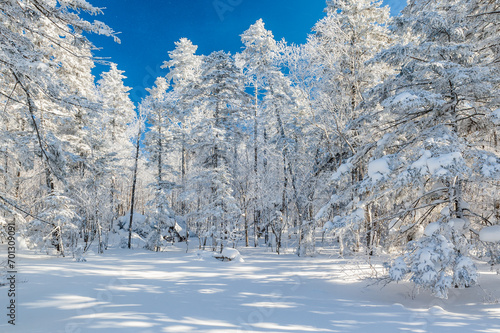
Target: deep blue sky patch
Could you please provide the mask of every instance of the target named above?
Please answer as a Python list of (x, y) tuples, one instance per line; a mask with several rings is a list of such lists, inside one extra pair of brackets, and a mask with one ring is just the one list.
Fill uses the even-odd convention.
[[(118, 68), (125, 71), (126, 78), (125, 85), (132, 87), (131, 98), (137, 104), (146, 94), (145, 88), (151, 87), (156, 77), (166, 75), (167, 71), (159, 68), (168, 58), (168, 52), (175, 47), (174, 42), (183, 37), (189, 38), (198, 48), (198, 54), (206, 54), (220, 50), (228, 51), (233, 54), (241, 50), (240, 34), (261, 17), (264, 21), (267, 29), (272, 31), (277, 41), (284, 38), (290, 43), (304, 43), (313, 25), (324, 15), (323, 10), (326, 6), (325, 0), (211, 0), (174, 1), (150, 0), (145, 1), (135, 0), (98, 0), (90, 2), (95, 6), (104, 8), (104, 14), (93, 18), (104, 22), (120, 33), (121, 44), (114, 43), (111, 38), (93, 36), (89, 38), (102, 50), (93, 52), (96, 57), (105, 57), (118, 64)], [(391, 5), (393, 15), (397, 13), (406, 5), (406, 0), (385, 0), (384, 3)], [(94, 72), (97, 77), (106, 67), (98, 65)]]

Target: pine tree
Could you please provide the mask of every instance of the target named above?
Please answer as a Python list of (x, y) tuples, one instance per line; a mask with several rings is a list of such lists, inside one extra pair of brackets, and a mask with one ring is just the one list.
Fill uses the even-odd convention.
[[(262, 177), (266, 172), (262, 164), (264, 160), (261, 152), (259, 155), (259, 145), (262, 150), (264, 141), (258, 137), (263, 137), (265, 130), (263, 130), (262, 107), (261, 102), (262, 92), (266, 83), (267, 77), (273, 62), (273, 57), (277, 48), (272, 32), (265, 29), (263, 20), (260, 19), (241, 35), (241, 39), (246, 48), (237, 57), (238, 66), (242, 68), (246, 79), (246, 83), (253, 91), (253, 112), (252, 116), (253, 120), (253, 182), (252, 195), (249, 201), (253, 203), (253, 220), (254, 246), (257, 246), (260, 224), (266, 224), (261, 221), (265, 215), (263, 211), (263, 201), (258, 200), (262, 197)], [(248, 224), (245, 227), (245, 238), (248, 238)]]
[(170, 165), (177, 176), (172, 182), (177, 188), (174, 192), (178, 198), (178, 207), (172, 207), (176, 213), (176, 218), (185, 223), (186, 229), (185, 233), (186, 240), (189, 236), (189, 231), (192, 220), (189, 216), (190, 209), (193, 209), (194, 203), (190, 200), (191, 190), (187, 185), (191, 165), (190, 156), (194, 153), (189, 150), (189, 134), (192, 128), (197, 99), (195, 85), (200, 81), (202, 57), (195, 54), (198, 47), (186, 38), (182, 38), (175, 44), (176, 48), (172, 51), (168, 53), (170, 60), (164, 62), (163, 68), (168, 68), (169, 72), (166, 77), (167, 83), (171, 83), (172, 87), (165, 100), (166, 104), (162, 106), (168, 114), (169, 121), (172, 126), (169, 127), (169, 132), (172, 137), (171, 148), (169, 156), (171, 160)]
[[(127, 171), (131, 166), (131, 161), (134, 149), (131, 137), (136, 134), (131, 132), (130, 128), (136, 118), (135, 107), (129, 96), (129, 92), (131, 88), (124, 85), (125, 76), (123, 75), (124, 71), (118, 70), (116, 64), (111, 63), (109, 71), (101, 74), (101, 78), (97, 83), (98, 90), (102, 103), (102, 114), (99, 118), (99, 122), (95, 125), (103, 131), (104, 135), (101, 135), (101, 147), (96, 146), (94, 150), (101, 149), (101, 152), (107, 160), (111, 167), (108, 173), (111, 193), (110, 194), (110, 206), (112, 217), (108, 227), (111, 231), (114, 222), (121, 213), (119, 207), (122, 195), (120, 197), (120, 188), (125, 180), (130, 175)], [(128, 197), (128, 193), (126, 193), (124, 198)]]
[(163, 236), (167, 234), (170, 230), (175, 230), (176, 226), (175, 214), (168, 201), (168, 196), (177, 185), (177, 184), (168, 180), (167, 173), (175, 173), (173, 168), (168, 162), (166, 155), (173, 152), (173, 133), (172, 128), (178, 126), (172, 123), (172, 115), (175, 114), (174, 109), (177, 101), (172, 97), (177, 96), (173, 91), (167, 92), (168, 84), (164, 77), (160, 77), (156, 79), (155, 86), (147, 91), (151, 94), (141, 103), (141, 108), (147, 112), (146, 116), (146, 120), (150, 127), (149, 131), (146, 134), (145, 146), (150, 155), (151, 168), (155, 170), (156, 182), (150, 186), (155, 195), (155, 199), (150, 203), (153, 207), (154, 227), (150, 236), (149, 247), (153, 250), (160, 250)]
[(243, 78), (230, 55), (223, 52), (215, 52), (204, 58), (199, 84), (195, 87), (198, 98), (197, 118), (193, 123), (190, 136), (191, 144), (190, 150), (195, 152), (196, 163), (198, 167), (196, 172), (195, 183), (191, 185), (198, 189), (208, 189), (210, 193), (201, 192), (197, 195), (205, 195), (209, 200), (202, 199), (202, 204), (196, 213), (200, 227), (206, 230), (206, 234), (212, 237), (214, 248), (220, 246), (221, 250), (225, 242), (236, 227), (232, 224), (239, 220), (240, 210), (233, 195), (233, 185), (231, 168), (236, 147), (235, 143), (238, 114), (245, 107), (248, 98), (244, 91)]

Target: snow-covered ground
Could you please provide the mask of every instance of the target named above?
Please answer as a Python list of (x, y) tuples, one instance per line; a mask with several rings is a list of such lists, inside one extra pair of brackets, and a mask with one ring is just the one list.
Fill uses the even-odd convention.
[(448, 300), (435, 299), (425, 292), (416, 295), (409, 284), (373, 284), (375, 280), (360, 279), (383, 271), (379, 264), (372, 269), (365, 259), (342, 259), (325, 254), (303, 259), (292, 254), (277, 255), (262, 248), (240, 249), (243, 261), (224, 262), (194, 250), (188, 253), (180, 246), (169, 248), (167, 252), (154, 253), (143, 250), (108, 250), (105, 255), (88, 254), (85, 262), (77, 262), (70, 258), (57, 258), (30, 253), (18, 254), (18, 290), (16, 327), (8, 326), (6, 318), (7, 290), (5, 286), (0, 288), (2, 310), (0, 332), (48, 332), (52, 333), (87, 332), (235, 332), (451, 332), (500, 332), (500, 277), (485, 266), (481, 267), (480, 286), (463, 290), (452, 290)]

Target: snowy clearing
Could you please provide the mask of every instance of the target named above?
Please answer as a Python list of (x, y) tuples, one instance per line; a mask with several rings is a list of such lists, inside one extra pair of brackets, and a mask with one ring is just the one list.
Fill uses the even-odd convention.
[[(360, 280), (374, 273), (364, 257), (353, 259), (342, 259), (324, 254), (315, 257), (301, 258), (293, 254), (276, 255), (263, 248), (239, 248), (245, 262), (223, 262), (194, 250), (186, 254), (182, 247), (170, 247), (167, 252), (150, 252), (143, 250), (110, 250), (104, 255), (89, 254), (86, 262), (77, 262), (70, 258), (57, 258), (30, 253), (18, 254), (18, 302), (16, 326), (8, 325), (3, 313), (0, 332), (143, 332), (358, 332), (500, 332), (499, 277), (486, 266), (479, 266), (481, 286), (462, 290), (451, 290), (448, 300), (436, 299), (424, 291), (417, 295), (407, 283), (392, 283), (384, 288), (372, 280)], [(2, 307), (5, 313), (6, 287), (1, 287)], [(383, 270), (378, 263), (375, 267), (380, 277)]]

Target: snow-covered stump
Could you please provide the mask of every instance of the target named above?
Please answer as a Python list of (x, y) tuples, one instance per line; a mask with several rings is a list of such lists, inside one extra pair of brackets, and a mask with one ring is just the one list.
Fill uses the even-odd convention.
[(240, 253), (237, 249), (231, 248), (224, 248), (222, 252), (220, 253), (214, 254), (214, 258), (215, 258), (222, 261), (231, 261), (242, 262), (244, 261)]

